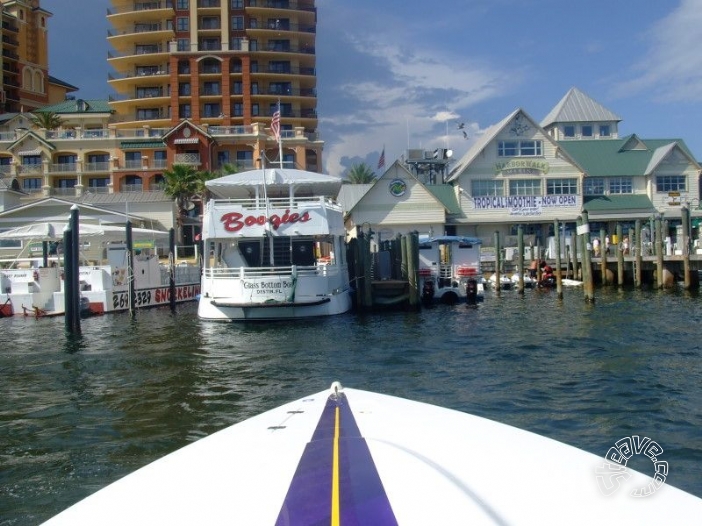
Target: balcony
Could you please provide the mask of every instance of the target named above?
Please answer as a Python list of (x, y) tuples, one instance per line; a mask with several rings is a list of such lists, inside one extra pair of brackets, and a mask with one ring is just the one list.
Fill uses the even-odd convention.
[(149, 11), (163, 9), (173, 10), (173, 2), (169, 0), (164, 1), (137, 2), (133, 4), (115, 8), (107, 8), (107, 16), (110, 16), (128, 13), (144, 11)]
[(51, 195), (56, 196), (67, 196), (72, 197), (76, 196), (76, 189), (73, 187), (55, 187), (51, 189)]
[(108, 172), (110, 169), (110, 161), (106, 162), (91, 162), (85, 163), (83, 168), (83, 172)]
[(139, 193), (143, 192), (143, 184), (122, 184), (120, 190), (121, 192), (128, 193)]
[(23, 164), (18, 167), (18, 171), (23, 175), (35, 174), (39, 174), (39, 175), (44, 173), (43, 166), (40, 164)]
[(196, 153), (181, 153), (175, 155), (174, 164), (196, 165), (200, 165), (201, 163), (200, 159), (200, 155)]
[(49, 173), (75, 173), (77, 170), (77, 163), (53, 163), (48, 166)]

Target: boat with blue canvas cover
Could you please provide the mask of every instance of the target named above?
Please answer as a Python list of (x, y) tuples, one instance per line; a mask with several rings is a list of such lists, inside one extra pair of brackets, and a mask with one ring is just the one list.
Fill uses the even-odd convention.
[[(164, 525), (372, 525), (536, 524), (543, 525), (581, 524), (618, 525), (698, 524), (702, 513), (702, 499), (661, 482), (653, 495), (639, 499), (630, 494), (656, 484), (651, 475), (626, 469), (626, 486), (613, 494), (601, 480), (606, 459), (530, 432), (451, 409), (363, 390), (344, 388), (336, 381), (331, 388), (306, 396), (219, 431), (146, 466), (99, 491), (46, 522), (45, 526), (103, 526), (133, 524)], [(621, 481), (622, 470), (618, 469), (614, 481)]]

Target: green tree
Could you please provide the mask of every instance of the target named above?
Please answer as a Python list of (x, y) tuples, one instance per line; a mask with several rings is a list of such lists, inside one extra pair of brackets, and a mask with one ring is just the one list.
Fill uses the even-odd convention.
[(31, 118), (32, 122), (36, 127), (45, 129), (50, 130), (54, 130), (62, 126), (63, 122), (62, 118), (57, 114), (53, 112), (48, 112), (38, 111), (33, 113)]
[(376, 179), (376, 174), (369, 165), (364, 162), (355, 164), (348, 170), (346, 182), (350, 184), (366, 184), (374, 182)]

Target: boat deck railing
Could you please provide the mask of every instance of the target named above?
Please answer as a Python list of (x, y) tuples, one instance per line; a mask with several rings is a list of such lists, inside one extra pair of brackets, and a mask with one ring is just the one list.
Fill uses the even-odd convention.
[(319, 205), (326, 208), (341, 210), (341, 206), (332, 198), (324, 196), (313, 196), (315, 197), (273, 198), (269, 198), (267, 201), (261, 197), (259, 198), (229, 198), (225, 199), (219, 198), (208, 201), (208, 208), (220, 208), (235, 205), (247, 210), (257, 210), (294, 208), (308, 208)]
[(286, 276), (307, 277), (328, 276), (337, 274), (341, 271), (340, 267), (333, 265), (315, 265), (311, 266), (287, 266), (265, 267), (206, 267), (203, 271), (204, 277), (208, 279), (250, 279), (274, 277)]

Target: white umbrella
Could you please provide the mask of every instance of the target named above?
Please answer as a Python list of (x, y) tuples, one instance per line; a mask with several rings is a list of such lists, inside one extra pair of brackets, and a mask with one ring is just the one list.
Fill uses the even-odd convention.
[[(0, 239), (50, 241), (59, 241), (63, 239), (63, 232), (68, 226), (68, 222), (38, 222), (11, 229), (0, 233)], [(79, 237), (98, 237), (107, 240), (126, 240), (126, 228), (120, 226), (79, 223)], [(132, 228), (132, 239), (150, 239), (168, 236), (169, 232), (149, 229)]]

